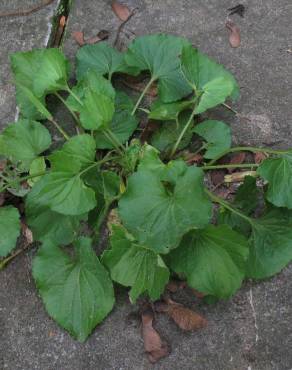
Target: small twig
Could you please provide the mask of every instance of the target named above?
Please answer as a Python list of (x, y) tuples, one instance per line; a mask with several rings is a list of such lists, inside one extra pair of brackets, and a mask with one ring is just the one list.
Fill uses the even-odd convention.
[(45, 0), (44, 2), (40, 4), (33, 7), (29, 8), (25, 10), (19, 10), (7, 12), (0, 12), (0, 17), (4, 17), (23, 16), (27, 16), (42, 9), (44, 7), (49, 5), (55, 1), (56, 0)]
[(120, 35), (120, 34), (122, 31), (127, 22), (135, 15), (137, 10), (138, 10), (138, 8), (134, 8), (131, 12), (128, 18), (120, 24), (117, 30), (116, 38), (115, 39), (113, 45), (116, 47), (118, 43)]

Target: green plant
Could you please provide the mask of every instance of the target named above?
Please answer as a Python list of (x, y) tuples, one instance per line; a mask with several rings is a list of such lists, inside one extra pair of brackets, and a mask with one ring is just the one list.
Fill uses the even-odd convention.
[[(68, 83), (69, 63), (59, 49), (46, 49), (13, 54), (11, 58), (16, 87), (16, 97), (21, 116), (19, 121), (8, 126), (0, 135), (0, 154), (6, 158), (1, 173), (1, 192), (8, 192), (25, 199), (25, 221), (32, 231), (34, 240), (42, 243), (33, 261), (33, 276), (49, 315), (80, 341), (84, 341), (98, 323), (108, 315), (114, 304), (113, 282), (129, 287), (131, 302), (145, 294), (152, 300), (157, 300), (163, 292), (171, 274), (175, 273), (186, 280), (191, 287), (205, 294), (207, 301), (229, 298), (239, 289), (244, 278), (264, 279), (278, 273), (292, 258), (292, 195), (291, 191), (292, 167), (292, 152), (252, 147), (231, 147), (231, 135), (229, 127), (224, 122), (209, 120), (197, 123), (199, 115), (231, 98), (236, 99), (239, 93), (238, 85), (232, 75), (221, 66), (191, 46), (186, 39), (161, 34), (140, 37), (133, 41), (125, 53), (121, 53), (104, 43), (81, 47), (77, 54), (77, 84), (71, 88)], [(265, 181), (265, 187), (258, 186), (255, 178), (248, 176), (238, 190), (233, 202), (227, 202), (208, 189), (204, 182), (204, 173), (221, 168), (245, 168), (256, 169), (256, 175)], [(10, 258), (20, 232), (20, 211), (8, 203), (0, 211), (0, 253), (3, 268)], [(147, 71), (150, 76), (145, 88), (135, 104), (129, 96), (115, 87), (117, 74), (137, 75)], [(71, 113), (75, 123), (77, 134), (71, 137), (46, 108), (46, 97), (49, 93), (55, 95)], [(263, 152), (269, 155), (260, 165), (254, 163), (234, 164), (215, 164), (224, 155), (237, 151)], [(182, 149), (187, 148), (195, 134), (201, 137), (202, 144), (196, 153), (203, 153), (204, 161), (202, 166), (188, 166), (183, 157)], [(109, 222), (110, 244), (98, 259), (93, 247), (97, 244), (101, 226), (108, 218), (110, 210), (116, 206), (115, 221)], [(139, 139), (139, 117), (141, 113), (160, 123), (149, 144), (142, 144)], [(60, 147), (52, 151), (51, 134), (40, 120), (45, 120), (55, 128), (66, 142)], [(158, 98), (150, 107), (140, 106), (152, 84), (157, 84)], [(260, 204), (261, 210), (259, 218), (254, 216)], [(221, 207), (213, 208), (213, 202)]]

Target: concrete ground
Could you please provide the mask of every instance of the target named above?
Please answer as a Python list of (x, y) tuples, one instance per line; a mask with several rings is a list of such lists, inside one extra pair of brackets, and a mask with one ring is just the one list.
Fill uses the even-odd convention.
[[(33, 251), (18, 258), (0, 273), (0, 369), (17, 370), (109, 370), (152, 369), (175, 370), (179, 369), (214, 370), (292, 370), (292, 312), (291, 265), (273, 279), (258, 283), (247, 282), (232, 300), (209, 306), (202, 304), (186, 293), (180, 293), (177, 299), (204, 314), (210, 323), (206, 328), (194, 333), (184, 333), (164, 316), (158, 316), (157, 327), (173, 348), (171, 354), (154, 366), (150, 365), (144, 355), (139, 322), (130, 314), (137, 309), (129, 304), (125, 290), (117, 292), (117, 304), (113, 312), (95, 331), (85, 344), (80, 344), (74, 340), (48, 317), (38, 296), (30, 272)], [(241, 116), (237, 118), (231, 113), (221, 109), (215, 113), (233, 125), (234, 141), (244, 144), (268, 145), (278, 147), (291, 146), (292, 122), (291, 108), (292, 104), (291, 84), (292, 72), (291, 38), (292, 30), (292, 5), (290, 0), (257, 0), (241, 1), (249, 7), (243, 20), (237, 16), (232, 17), (241, 30), (242, 42), (239, 48), (233, 49), (229, 46), (227, 33), (224, 24), (227, 13), (226, 9), (237, 4), (229, 0), (163, 0), (124, 0), (130, 7), (138, 6), (139, 10), (126, 26), (122, 41), (126, 43), (129, 36), (161, 31), (186, 36), (203, 51), (225, 65), (234, 73), (241, 87), (241, 98), (234, 107), (250, 121)], [(9, 84), (8, 59), (9, 52), (43, 46), (48, 37), (48, 22), (56, 3), (28, 17), (0, 18), (0, 71), (1, 75), (0, 96), (1, 105), (0, 120), (2, 127), (16, 116), (13, 89)], [(71, 32), (83, 30), (87, 37), (94, 36), (101, 28), (109, 30), (113, 40), (119, 22), (112, 13), (109, 0), (75, 0), (70, 14), (64, 51), (72, 60), (78, 48), (71, 36)], [(1, 2), (0, 11), (29, 5), (37, 1), (7, 1)]]

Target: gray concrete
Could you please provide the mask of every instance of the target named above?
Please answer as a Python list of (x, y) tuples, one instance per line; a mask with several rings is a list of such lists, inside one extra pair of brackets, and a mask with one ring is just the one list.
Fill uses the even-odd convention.
[[(0, 62), (1, 60), (0, 69), (0, 128), (4, 127), (10, 122), (14, 121), (15, 117), (15, 109), (16, 107), (14, 95), (15, 93), (13, 85), (11, 83), (12, 77), (10, 69), (9, 55), (15, 51), (28, 50), (35, 48), (46, 47), (51, 28), (51, 19), (57, 7), (59, 0), (55, 0), (52, 4), (28, 16), (8, 17), (0, 18)], [(0, 13), (28, 9), (37, 4), (42, 0), (1, 0), (0, 7)]]
[[(17, 370), (80, 370), (157, 369), (174, 370), (178, 369), (215, 370), (292, 370), (291, 300), (292, 265), (274, 278), (260, 283), (247, 282), (237, 295), (229, 302), (221, 302), (211, 306), (203, 305), (187, 293), (179, 293), (177, 299), (204, 314), (209, 322), (208, 327), (195, 333), (183, 333), (164, 316), (158, 316), (157, 327), (172, 346), (171, 355), (152, 367), (144, 356), (139, 323), (128, 315), (137, 309), (129, 304), (125, 291), (118, 293), (118, 304), (110, 316), (95, 331), (85, 344), (77, 343), (48, 317), (34, 287), (30, 271), (31, 255), (20, 257), (1, 273), (0, 306), (0, 369)], [(283, 147), (291, 145), (292, 120), (291, 115), (292, 97), (291, 93), (292, 55), (285, 51), (291, 47), (292, 22), (292, 5), (290, 0), (259, 0), (241, 1), (249, 6), (245, 18), (234, 17), (242, 32), (242, 46), (237, 49), (230, 49), (224, 24), (227, 8), (236, 3), (225, 0), (169, 0), (165, 1), (147, 0), (127, 0), (128, 5), (139, 6), (139, 11), (126, 26), (126, 35), (134, 31), (137, 35), (161, 31), (188, 36), (196, 46), (227, 66), (236, 76), (241, 87), (241, 98), (235, 107), (241, 114), (252, 119), (237, 118), (221, 109), (216, 113), (232, 125), (235, 132), (235, 141), (245, 144), (256, 144)], [(112, 14), (108, 1), (76, 0), (71, 13), (65, 46), (65, 52), (72, 60), (78, 48), (70, 35), (73, 30), (83, 30), (88, 38), (102, 29), (109, 29), (112, 40), (119, 22)], [(37, 29), (18, 34), (18, 38), (32, 40), (30, 46), (34, 46), (41, 30)], [(6, 115), (14, 118), (14, 102), (9, 94), (10, 108), (5, 108)], [(21, 41), (16, 40), (15, 50), (23, 48)], [(122, 40), (126, 43), (129, 39), (124, 35)]]

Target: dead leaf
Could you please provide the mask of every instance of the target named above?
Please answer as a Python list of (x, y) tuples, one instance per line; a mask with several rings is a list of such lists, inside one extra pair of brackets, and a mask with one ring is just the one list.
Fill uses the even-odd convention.
[(202, 163), (203, 159), (203, 156), (202, 155), (197, 153), (198, 154), (192, 153), (188, 153), (186, 160), (186, 163), (192, 165), (190, 164), (195, 164)]
[(24, 222), (21, 222), (21, 226), (22, 236), (24, 237), (25, 241), (25, 245), (27, 246), (33, 243), (33, 236), (32, 232)]
[(268, 157), (267, 156), (265, 153), (261, 152), (256, 152), (254, 156), (254, 160), (256, 164), (259, 164)]
[(229, 20), (227, 20), (225, 24), (226, 28), (230, 31), (229, 40), (230, 46), (234, 48), (236, 48), (240, 46), (241, 40), (240, 34), (240, 30), (235, 24), (235, 23)]
[(245, 171), (237, 172), (227, 175), (225, 175), (224, 180), (224, 182), (228, 183), (239, 182), (243, 182), (245, 177), (247, 176), (251, 176), (256, 177), (258, 172), (249, 170), (250, 171)]
[(85, 42), (87, 44), (94, 44), (103, 40), (107, 39), (109, 36), (109, 32), (105, 30), (103, 30), (99, 32), (96, 36), (86, 39)]
[(144, 348), (147, 354), (148, 358), (151, 363), (155, 363), (162, 358), (168, 355), (170, 351), (168, 344), (163, 340), (161, 338), (159, 334), (153, 327), (153, 321), (154, 317), (152, 312), (149, 309), (142, 314), (142, 335), (144, 343)]
[(85, 43), (84, 39), (84, 35), (82, 31), (74, 31), (72, 34), (72, 36), (79, 46), (83, 46)]
[(113, 11), (118, 18), (122, 21), (127, 21), (131, 14), (131, 13), (128, 7), (125, 5), (117, 1), (112, 1), (112, 2), (111, 6)]
[[(229, 162), (229, 164), (241, 164), (245, 161), (246, 155), (244, 152), (237, 152), (239, 153), (234, 153), (231, 158)], [(235, 168), (231, 169), (228, 169), (228, 172), (231, 173), (235, 171), (237, 169)]]
[(207, 325), (207, 321), (204, 317), (192, 310), (180, 304), (169, 299), (168, 299), (167, 303), (169, 304), (167, 313), (182, 330), (189, 331), (191, 331), (199, 329), (204, 327)]
[(222, 170), (213, 170), (211, 173), (211, 180), (214, 186), (217, 186), (224, 183), (224, 178), (225, 172)]

